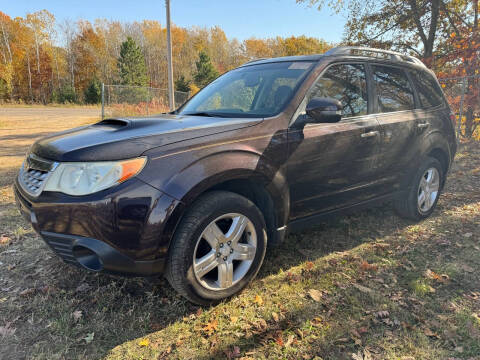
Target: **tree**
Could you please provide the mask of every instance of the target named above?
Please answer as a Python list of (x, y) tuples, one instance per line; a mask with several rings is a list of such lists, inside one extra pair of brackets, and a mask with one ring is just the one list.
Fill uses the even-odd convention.
[(85, 103), (90, 104), (97, 104), (101, 102), (101, 84), (98, 78), (94, 77), (91, 81), (89, 86), (85, 89), (84, 95), (84, 99)]
[(147, 86), (148, 82), (144, 57), (142, 51), (131, 37), (128, 37), (126, 41), (121, 44), (120, 57), (118, 60), (118, 66), (122, 85)]
[(346, 13), (347, 18), (345, 42), (348, 44), (373, 46), (383, 48), (394, 48), (404, 51), (412, 52), (424, 59), (431, 60), (438, 37), (439, 25), (443, 19), (440, 14), (441, 9), (451, 7), (453, 1), (439, 0), (342, 0), (327, 2), (323, 0), (297, 0), (297, 2), (315, 4), (320, 8), (326, 4), (338, 12)]
[[(478, 0), (470, 1), (463, 1), (457, 0), (455, 8), (450, 10), (446, 15), (448, 20), (444, 25), (444, 31), (447, 35), (440, 44), (440, 48), (438, 52), (436, 64), (435, 63), (438, 77), (457, 78), (457, 80), (449, 81), (446, 83), (454, 83), (458, 86), (458, 78), (467, 77), (462, 82), (462, 87), (465, 80), (465, 92), (463, 100), (463, 111), (464, 119), (459, 119), (462, 121), (464, 130), (463, 135), (468, 138), (475, 134), (476, 130), (480, 128), (480, 94), (480, 37)], [(455, 109), (460, 107), (461, 91), (457, 91), (455, 96), (448, 98)], [(475, 136), (479, 137), (480, 133)]]
[(190, 80), (186, 80), (185, 76), (181, 75), (175, 82), (175, 87), (176, 91), (187, 92), (187, 93), (190, 92)]
[(219, 74), (211, 62), (209, 57), (205, 51), (200, 51), (198, 60), (196, 63), (196, 72), (194, 76), (195, 83), (200, 87), (204, 87), (212, 81), (219, 76)]

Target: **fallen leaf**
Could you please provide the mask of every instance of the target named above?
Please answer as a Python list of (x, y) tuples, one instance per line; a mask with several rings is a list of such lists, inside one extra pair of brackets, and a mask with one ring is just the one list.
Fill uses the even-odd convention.
[(355, 329), (353, 329), (352, 328), (351, 333), (353, 336), (354, 337), (360, 338), (361, 336), (359, 332)]
[(385, 310), (386, 311), (379, 311), (375, 313), (375, 316), (379, 318), (385, 318), (389, 317), (389, 312)]
[(297, 282), (299, 280), (299, 276), (294, 274), (290, 272), (288, 272), (287, 275), (287, 281), (291, 283), (292, 282)]
[(463, 236), (467, 238), (473, 237), (471, 236), (474, 235), (470, 232), (463, 234)]
[(315, 289), (309, 289), (308, 292), (309, 296), (315, 301), (318, 302), (320, 301), (322, 297), (322, 293), (319, 291)]
[(11, 239), (12, 238), (3, 235), (1, 236), (0, 237), (0, 245), (5, 245), (9, 243)]
[(83, 315), (81, 310), (76, 310), (72, 313), (72, 317), (73, 317), (75, 321), (78, 321), (82, 316)]
[(434, 333), (431, 329), (427, 328), (424, 329), (424, 334), (429, 337), (433, 337), (438, 339), (441, 337), (438, 334)]
[(266, 321), (262, 318), (259, 318), (254, 324), (257, 329), (262, 332), (266, 330), (267, 329), (267, 325)]
[(441, 282), (446, 282), (449, 278), (449, 276), (445, 274), (438, 274), (429, 269), (427, 269), (424, 274), (425, 276), (426, 277), (433, 280)]
[(295, 337), (292, 333), (287, 339), (286, 344), (285, 342), (285, 347), (289, 347), (293, 342), (295, 338)]
[(313, 318), (311, 321), (310, 321), (313, 326), (317, 327), (321, 325), (322, 321), (322, 319), (318, 317)]
[(279, 316), (276, 312), (272, 312), (272, 317), (275, 322), (278, 322), (279, 320)]
[(280, 346), (283, 347), (284, 345), (284, 343), (281, 332), (279, 331), (278, 331), (275, 338), (275, 342)]
[(218, 321), (215, 319), (206, 324), (203, 328), (204, 331), (209, 335), (213, 334), (217, 329), (218, 325)]
[(230, 320), (232, 324), (234, 324), (238, 321), (238, 317), (236, 316), (230, 316)]
[(33, 294), (34, 292), (35, 294), (35, 289), (33, 288), (28, 288), (24, 290), (19, 293), (20, 296), (24, 296), (25, 297)]
[(310, 270), (314, 267), (314, 263), (310, 261), (307, 261), (305, 264), (305, 266), (306, 270)]
[(373, 264), (369, 264), (368, 262), (364, 261), (363, 261), (360, 266), (361, 270), (366, 271), (376, 272), (378, 270), (378, 266)]
[(253, 303), (255, 303), (259, 305), (262, 305), (263, 304), (263, 300), (261, 296), (257, 295), (256, 295), (254, 300)]
[(139, 341), (138, 345), (144, 347), (149, 346), (150, 342), (149, 339), (143, 339)]
[(90, 333), (89, 333), (82, 339), (85, 340), (86, 344), (88, 344), (92, 342), (94, 338), (94, 332)]

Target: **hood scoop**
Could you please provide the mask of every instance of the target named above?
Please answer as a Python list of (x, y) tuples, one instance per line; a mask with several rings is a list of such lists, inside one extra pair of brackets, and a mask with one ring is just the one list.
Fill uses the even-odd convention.
[(125, 119), (106, 119), (92, 125), (92, 127), (107, 127), (113, 129), (118, 129), (126, 127), (130, 125), (130, 121)]

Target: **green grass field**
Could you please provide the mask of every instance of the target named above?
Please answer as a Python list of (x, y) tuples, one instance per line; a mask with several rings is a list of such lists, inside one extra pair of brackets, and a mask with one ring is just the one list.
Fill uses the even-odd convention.
[[(28, 145), (37, 137), (56, 130), (92, 121), (92, 117), (79, 112), (67, 122), (59, 115), (56, 122), (39, 124), (40, 115), (22, 119), (26, 131), (19, 133), (0, 130), (0, 359), (165, 359), (189, 359), (232, 358), (255, 359), (480, 359), (480, 185), (480, 143), (468, 143), (461, 146), (444, 192), (432, 217), (421, 223), (408, 222), (397, 217), (387, 205), (321, 224), (312, 230), (289, 236), (281, 246), (268, 254), (257, 279), (238, 296), (210, 308), (194, 306), (177, 295), (163, 279), (125, 279), (89, 273), (67, 265), (50, 251), (17, 212), (10, 185)], [(7, 126), (18, 126), (16, 121)]]

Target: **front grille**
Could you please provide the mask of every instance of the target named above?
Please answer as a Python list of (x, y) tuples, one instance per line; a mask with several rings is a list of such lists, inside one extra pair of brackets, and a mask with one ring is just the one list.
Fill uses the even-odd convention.
[(56, 253), (66, 262), (77, 265), (79, 264), (73, 254), (72, 248), (72, 244), (73, 240), (65, 237), (64, 236), (60, 237), (48, 235), (42, 232), (42, 236), (44, 240), (54, 251)]
[(42, 191), (47, 179), (56, 167), (57, 163), (44, 159), (40, 158), (33, 154), (29, 154), (25, 160), (20, 170), (19, 176), (19, 180), (20, 184), (25, 191), (29, 194), (33, 196), (38, 196)]
[(23, 171), (22, 177), (23, 183), (26, 187), (26, 189), (24, 189), (28, 191), (32, 194), (37, 194), (42, 187), (43, 184), (48, 174), (48, 172), (32, 169), (30, 169), (26, 171)]

